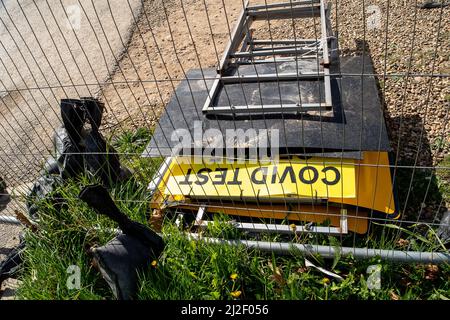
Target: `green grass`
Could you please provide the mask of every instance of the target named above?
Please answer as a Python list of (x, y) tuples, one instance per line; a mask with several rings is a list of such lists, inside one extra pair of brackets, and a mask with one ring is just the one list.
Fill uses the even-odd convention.
[(158, 168), (162, 160), (161, 158), (144, 158), (140, 156), (143, 153), (151, 138), (152, 132), (146, 128), (140, 128), (135, 131), (126, 131), (114, 136), (110, 139), (110, 143), (114, 146), (116, 150), (121, 156), (121, 163), (130, 169), (134, 171), (134, 175), (142, 182), (150, 182), (151, 179), (154, 173)]
[[(105, 217), (97, 215), (84, 203), (78, 199), (78, 195), (84, 185), (97, 182), (91, 178), (84, 177), (71, 181), (54, 191), (60, 196), (58, 206), (48, 200), (43, 200), (38, 203), (40, 220), (38, 231), (34, 233), (28, 232), (26, 236), (26, 248), (24, 252), (24, 259), (23, 282), (19, 290), (19, 297), (26, 299), (98, 299), (112, 297), (98, 273), (92, 269), (88, 252), (90, 247), (107, 243), (114, 235), (112, 229), (117, 227), (114, 222)], [(133, 179), (125, 184), (114, 188), (111, 193), (113, 198), (121, 200), (116, 202), (119, 208), (134, 220), (146, 223), (147, 205), (149, 198), (146, 192), (146, 186)], [(67, 268), (72, 265), (76, 265), (81, 269), (82, 279), (82, 290), (72, 291), (67, 289), (66, 282), (68, 277)]]
[[(241, 247), (234, 247), (197, 242), (187, 239), (182, 233), (172, 226), (166, 226), (165, 232), (168, 245), (156, 268), (153, 268), (141, 277), (142, 281), (139, 298), (144, 299), (233, 299), (231, 292), (242, 291), (240, 298), (248, 299), (391, 299), (398, 296), (399, 299), (431, 299), (448, 297), (450, 292), (449, 278), (450, 272), (449, 266), (442, 266), (433, 279), (426, 280), (428, 266), (399, 265), (383, 262), (375, 258), (364, 261), (357, 261), (350, 257), (343, 258), (333, 261), (322, 261), (318, 259), (316, 263), (341, 275), (345, 280), (341, 282), (327, 278), (320, 272), (314, 269), (306, 268), (303, 255), (297, 251), (286, 257), (264, 254)], [(366, 268), (373, 264), (382, 264), (382, 290), (368, 290)], [(233, 273), (239, 275), (235, 281), (230, 278)], [(312, 257), (307, 258), (314, 261)]]
[[(325, 260), (317, 256), (307, 258), (312, 262), (343, 277), (344, 281), (340, 282), (326, 276), (315, 268), (306, 268), (304, 257), (299, 251), (287, 256), (278, 256), (263, 253), (243, 247), (233, 247), (189, 240), (175, 225), (167, 218), (162, 231), (167, 247), (155, 266), (140, 274), (138, 299), (145, 299), (389, 299), (450, 299), (450, 268), (448, 264), (439, 266), (407, 264), (396, 264), (374, 258), (367, 260), (356, 260), (352, 257), (337, 256), (333, 259)], [(19, 299), (114, 299), (111, 291), (99, 274), (92, 266), (88, 248), (105, 244), (115, 236), (110, 229), (117, 227), (113, 222), (95, 213), (76, 197), (84, 185), (96, 182), (93, 177), (81, 177), (70, 181), (54, 192), (62, 198), (58, 206), (49, 201), (40, 201), (39, 206), (40, 221), (38, 232), (26, 234), (27, 245), (24, 254), (24, 265), (20, 275), (21, 285), (17, 293)], [(148, 207), (150, 199), (146, 187), (161, 160), (140, 159), (140, 155), (152, 134), (143, 129), (135, 133), (127, 132), (111, 141), (119, 153), (128, 153), (121, 156), (121, 161), (136, 172), (129, 181), (114, 186), (110, 191), (120, 209), (134, 220), (148, 225), (150, 211)], [(395, 240), (399, 237), (406, 240), (411, 249), (442, 251), (442, 246), (431, 230), (407, 229), (394, 224), (385, 226), (373, 225), (369, 236), (355, 236), (351, 234), (343, 237), (313, 236), (304, 235), (290, 240), (300, 243), (305, 242), (336, 246), (340, 244), (384, 248), (401, 248)], [(252, 237), (241, 233), (229, 224), (227, 216), (218, 215), (205, 232), (207, 236), (218, 236), (228, 239)], [(369, 290), (367, 283), (367, 267), (374, 264), (381, 265), (381, 290)], [(66, 268), (76, 264), (81, 270), (81, 289), (68, 289), (66, 285), (69, 275)], [(261, 240), (273, 239), (273, 236), (266, 235)], [(231, 274), (237, 274), (236, 280), (231, 279)]]
[[(333, 260), (324, 260), (319, 257), (307, 257), (314, 263), (341, 275), (345, 280), (341, 282), (328, 278), (316, 269), (306, 268), (303, 255), (297, 251), (285, 257), (266, 254), (240, 247), (212, 244), (190, 240), (168, 221), (162, 229), (167, 246), (156, 267), (152, 267), (140, 276), (138, 299), (233, 299), (232, 292), (241, 291), (240, 299), (439, 299), (450, 298), (450, 265), (440, 265), (438, 270), (430, 271), (430, 266), (387, 263), (376, 258), (359, 262), (351, 257), (337, 257)], [(112, 299), (112, 295), (105, 283), (91, 265), (87, 249), (92, 246), (104, 244), (114, 236), (111, 232), (97, 230), (115, 227), (110, 221), (96, 215), (88, 208), (81, 204), (76, 205), (69, 202), (68, 208), (58, 212), (49, 210), (47, 215), (43, 217), (39, 233), (27, 233), (27, 247), (25, 253), (25, 266), (21, 277), (22, 283), (17, 296), (24, 299)], [(380, 264), (382, 268), (382, 290), (368, 290), (366, 268), (373, 264)], [(81, 289), (68, 290), (66, 284), (69, 274), (65, 271), (71, 264), (81, 267)], [(121, 209), (127, 208), (126, 212), (136, 220), (145, 221), (145, 209), (128, 201)], [(217, 221), (208, 235), (212, 235), (220, 229), (221, 221)], [(73, 184), (67, 196), (75, 195), (78, 190)], [(238, 275), (234, 281), (230, 277), (233, 273)], [(231, 238), (234, 233), (230, 229), (228, 234)], [(122, 198), (124, 193), (115, 196)]]
[[(442, 196), (447, 203), (450, 203), (450, 168), (450, 156), (446, 156), (443, 160), (438, 166), (437, 173), (436, 172), (438, 182), (437, 182), (439, 190), (442, 195)], [(443, 167), (446, 169), (441, 169), (438, 167)]]

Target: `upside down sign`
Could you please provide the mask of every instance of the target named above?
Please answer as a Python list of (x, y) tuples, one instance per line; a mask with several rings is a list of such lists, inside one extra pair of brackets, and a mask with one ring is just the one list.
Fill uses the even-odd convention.
[(238, 163), (226, 164), (206, 164), (178, 163), (173, 160), (168, 172), (168, 176), (163, 187), (166, 195), (204, 198), (209, 197), (232, 198), (249, 197), (253, 198), (270, 197), (335, 198), (339, 197), (346, 198), (355, 198), (355, 168), (353, 160), (347, 160), (339, 164), (337, 160), (313, 158), (308, 160), (282, 161), (277, 163), (263, 164)]

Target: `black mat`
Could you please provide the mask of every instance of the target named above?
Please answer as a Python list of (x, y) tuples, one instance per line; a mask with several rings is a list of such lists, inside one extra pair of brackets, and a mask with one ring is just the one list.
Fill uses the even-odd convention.
[[(309, 154), (327, 152), (332, 157), (343, 155), (354, 158), (358, 158), (359, 151), (390, 151), (389, 143), (375, 78), (369, 75), (374, 72), (370, 57), (341, 57), (341, 77), (332, 77), (333, 111), (311, 112), (304, 114), (297, 114), (290, 112), (282, 112), (275, 114), (243, 115), (204, 115), (201, 110), (208, 94), (205, 84), (210, 88), (216, 73), (214, 69), (200, 70), (191, 70), (188, 74), (189, 83), (185, 80), (181, 82), (157, 125), (152, 139), (143, 155), (152, 157), (163, 156), (170, 156), (172, 148), (178, 142), (170, 140), (175, 129), (187, 129), (193, 137), (194, 121), (202, 121), (203, 130), (214, 128), (220, 130), (224, 136), (227, 129), (278, 129), (280, 134), (280, 154)], [(229, 84), (218, 95), (214, 105), (229, 105), (229, 101), (234, 104), (260, 103), (262, 97), (264, 103), (279, 103), (281, 94), (283, 103), (288, 103), (298, 95), (298, 85), (295, 80), (276, 83), (246, 84)], [(305, 89), (315, 85), (307, 83), (303, 85)], [(309, 93), (301, 87), (302, 96)]]

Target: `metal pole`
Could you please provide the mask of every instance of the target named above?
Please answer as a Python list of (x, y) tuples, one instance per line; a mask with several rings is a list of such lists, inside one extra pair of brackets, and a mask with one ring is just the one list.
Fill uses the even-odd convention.
[(192, 233), (188, 236), (194, 239), (211, 243), (224, 244), (234, 246), (244, 245), (249, 248), (256, 249), (261, 251), (274, 252), (280, 254), (290, 254), (294, 250), (298, 250), (301, 252), (312, 254), (318, 254), (326, 258), (334, 258), (336, 254), (336, 250), (340, 250), (341, 256), (352, 255), (358, 259), (365, 259), (375, 257), (379, 257), (386, 260), (396, 262), (400, 262), (437, 263), (450, 263), (450, 254), (441, 252), (428, 252), (406, 251), (379, 249), (359, 248), (342, 247), (336, 248), (330, 246), (288, 243), (284, 242), (282, 243), (261, 241), (239, 240), (226, 240), (215, 238), (201, 237), (197, 234)]
[(9, 216), (4, 215), (0, 216), (0, 224), (8, 224), (17, 225), (21, 225), (21, 222), (16, 218), (12, 216)]

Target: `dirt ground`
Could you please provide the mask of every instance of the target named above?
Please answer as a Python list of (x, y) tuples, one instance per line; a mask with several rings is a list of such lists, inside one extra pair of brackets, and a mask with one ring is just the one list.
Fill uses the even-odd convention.
[[(385, 0), (366, 1), (364, 8), (361, 1), (353, 0), (332, 1), (332, 22), (334, 31), (338, 32), (341, 55), (369, 54), (373, 61), (384, 102), (385, 114), (393, 149), (398, 150), (400, 159), (423, 166), (430, 166), (439, 162), (450, 149), (450, 129), (448, 125), (448, 111), (450, 107), (450, 84), (448, 76), (450, 72), (449, 47), (450, 25), (450, 8), (425, 10), (416, 8), (414, 0), (390, 1), (389, 8)], [(104, 124), (105, 129), (119, 129), (136, 126), (153, 127), (177, 84), (188, 70), (194, 68), (209, 68), (217, 65), (242, 6), (242, 0), (173, 0), (167, 1), (146, 1), (142, 15), (129, 46), (110, 83), (103, 88), (102, 97), (110, 111)], [(315, 37), (318, 31), (319, 21), (297, 21), (287, 20), (256, 25), (255, 35), (277, 38), (291, 38), (295, 27), (297, 37)], [(446, 74), (446, 77), (428, 77), (427, 74), (440, 75)], [(249, 2), (253, 4), (265, 4), (263, 0)], [(404, 76), (409, 73), (415, 76)]]

